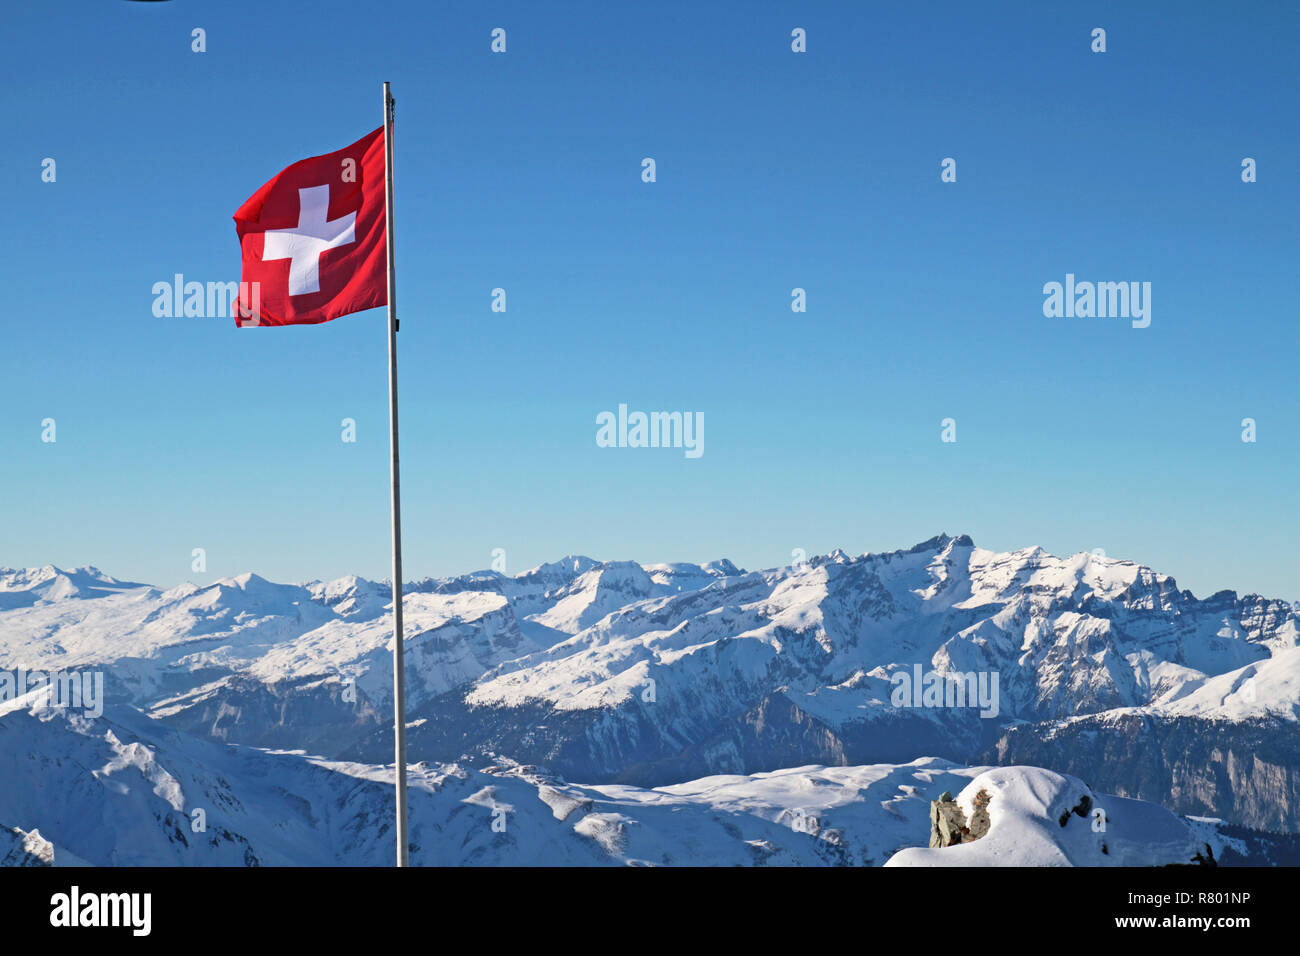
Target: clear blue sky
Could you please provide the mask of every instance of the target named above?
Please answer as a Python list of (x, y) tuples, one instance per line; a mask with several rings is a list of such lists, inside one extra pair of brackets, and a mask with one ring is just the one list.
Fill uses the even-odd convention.
[[(792, 549), (866, 551), (905, 547), (945, 529), (995, 549), (1102, 550), (1153, 565), (1201, 595), (1225, 587), (1296, 599), (1300, 404), (1296, 399), (1300, 7), (1292, 3), (930, 3), (205, 3), (82, 2), (3, 5), (2, 172), (6, 304), (0, 366), (0, 565), (94, 564), (120, 576), (167, 585), (253, 570), (276, 580), (388, 573), (385, 313), (378, 309), (315, 327), (237, 331), (229, 320), (154, 318), (151, 287), (178, 272), (197, 281), (237, 279), (240, 258), (231, 213), (269, 177), (294, 160), (340, 148), (380, 125), (380, 82), (391, 79), (397, 100), (396, 215), (407, 578), (481, 569), (504, 547), (510, 572), (572, 552), (642, 561), (731, 559), (747, 567), (787, 564)], [(1082, 279), (1151, 281), (1153, 322), (1044, 318), (1042, 286), (1070, 272)], [(595, 416), (624, 402), (633, 409), (703, 411), (706, 451), (597, 448)], [(507, 29), (507, 54), (489, 52), (491, 28)], [(790, 52), (791, 28), (808, 30), (808, 53)], [(190, 572), (192, 548), (207, 549), (208, 574)], [(490, 312), (490, 290), (507, 289), (508, 313)], [(942, 158), (958, 160), (958, 182), (940, 183)], [(1240, 161), (1256, 158), (1259, 182), (1241, 183)], [(807, 288), (808, 312), (790, 312), (793, 287)], [(342, 418), (357, 419), (358, 443), (340, 441)], [(191, 53), (191, 28), (206, 29), (207, 53)], [(957, 419), (957, 443), (939, 441), (943, 418)], [(655, 157), (659, 181), (642, 183), (640, 161)], [(1241, 442), (1242, 418), (1257, 419), (1258, 442)], [(57, 159), (57, 182), (41, 182), (42, 158)], [(1089, 51), (1096, 26), (1107, 29), (1107, 53)], [(57, 443), (40, 442), (45, 417), (57, 420)]]

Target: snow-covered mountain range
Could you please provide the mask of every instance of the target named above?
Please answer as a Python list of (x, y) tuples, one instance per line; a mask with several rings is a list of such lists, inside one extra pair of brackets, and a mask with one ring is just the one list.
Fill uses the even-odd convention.
[[(736, 854), (753, 862), (753, 841), (770, 844), (774, 860), (815, 862), (785, 843), (789, 822), (745, 807), (795, 808), (770, 795), (784, 774), (812, 793), (852, 792), (868, 830), (840, 845), (818, 840), (816, 861), (882, 862), (898, 848), (923, 842), (930, 789), (915, 783), (916, 774), (971, 775), (981, 765), (1029, 763), (1125, 796), (1266, 831), (1299, 831), (1300, 615), (1286, 601), (1224, 592), (1199, 600), (1166, 576), (1127, 561), (1085, 554), (1059, 559), (1035, 547), (1002, 554), (978, 548), (969, 538), (940, 535), (907, 550), (851, 557), (839, 551), (797, 566), (746, 572), (729, 563), (644, 565), (570, 557), (512, 577), (493, 572), (413, 582), (405, 595), (410, 759), (427, 763), (414, 787), (413, 832), (445, 826), (437, 807), (522, 803), (548, 788), (586, 807), (582, 852), (556, 849), (556, 862), (579, 862), (595, 840), (604, 859), (686, 859), (687, 831), (668, 837), (652, 817), (668, 806), (674, 823), (740, 827)], [(250, 820), (228, 825), (209, 862), (338, 862), (387, 825), (381, 765), (391, 758), (391, 591), (387, 584), (354, 578), (278, 585), (252, 574), (167, 590), (115, 580), (95, 568), (0, 570), (0, 673), (55, 670), (103, 674), (103, 717), (51, 710), (32, 697), (0, 705), (0, 822), (92, 862), (170, 860), (192, 841), (184, 815), (196, 804), (255, 807), (281, 828), (266, 833)], [(101, 825), (120, 834), (130, 818), (151, 834), (107, 844), (51, 831), (41, 782), (59, 760), (80, 767), (117, 767), (83, 787), (132, 774), (154, 781), (146, 797), (110, 801), (122, 817)], [(976, 676), (997, 689), (994, 706), (896, 706), (898, 684), (922, 673)], [(156, 821), (171, 813), (183, 840), (159, 843)], [(909, 818), (892, 795), (913, 786), (920, 817)], [(310, 804), (303, 821), (275, 802), (292, 797)], [(61, 826), (85, 817), (68, 804)], [(293, 859), (299, 843), (318, 855)]]

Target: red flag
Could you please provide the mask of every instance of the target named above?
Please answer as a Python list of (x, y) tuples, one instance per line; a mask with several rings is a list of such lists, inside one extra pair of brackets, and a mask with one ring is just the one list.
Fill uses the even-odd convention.
[(293, 163), (259, 189), (234, 215), (242, 256), (242, 283), (232, 312), (238, 326), (312, 324), (326, 322), (344, 315), (387, 304), (384, 128), (380, 128), (342, 150)]

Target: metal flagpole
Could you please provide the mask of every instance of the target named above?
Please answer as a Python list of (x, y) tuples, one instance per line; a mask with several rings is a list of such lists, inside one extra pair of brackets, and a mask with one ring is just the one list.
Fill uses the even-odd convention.
[(394, 105), (389, 82), (385, 81), (383, 87), (385, 164), (385, 218), (387, 241), (387, 281), (390, 438), (391, 460), (392, 577), (394, 641), (394, 701), (397, 867), (408, 867), (407, 770), (405, 737), (403, 616), (401, 550), (400, 496), (396, 340), (398, 325), (396, 316), (393, 206), (393, 163), (392, 140)]

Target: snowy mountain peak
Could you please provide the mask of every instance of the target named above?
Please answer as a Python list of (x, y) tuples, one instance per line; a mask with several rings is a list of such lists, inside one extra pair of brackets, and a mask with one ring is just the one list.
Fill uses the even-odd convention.
[(64, 570), (52, 565), (37, 568), (0, 570), (0, 611), (38, 604), (85, 597), (93, 597), (141, 586), (117, 580), (90, 566)]
[(582, 574), (599, 564), (595, 559), (579, 555), (569, 555), (556, 561), (539, 565), (516, 576), (518, 578), (531, 578), (544, 577), (561, 574), (570, 576)]
[(945, 533), (941, 532), (933, 537), (919, 543), (908, 549), (906, 553), (913, 554), (928, 552), (941, 552), (951, 544), (955, 539)]

